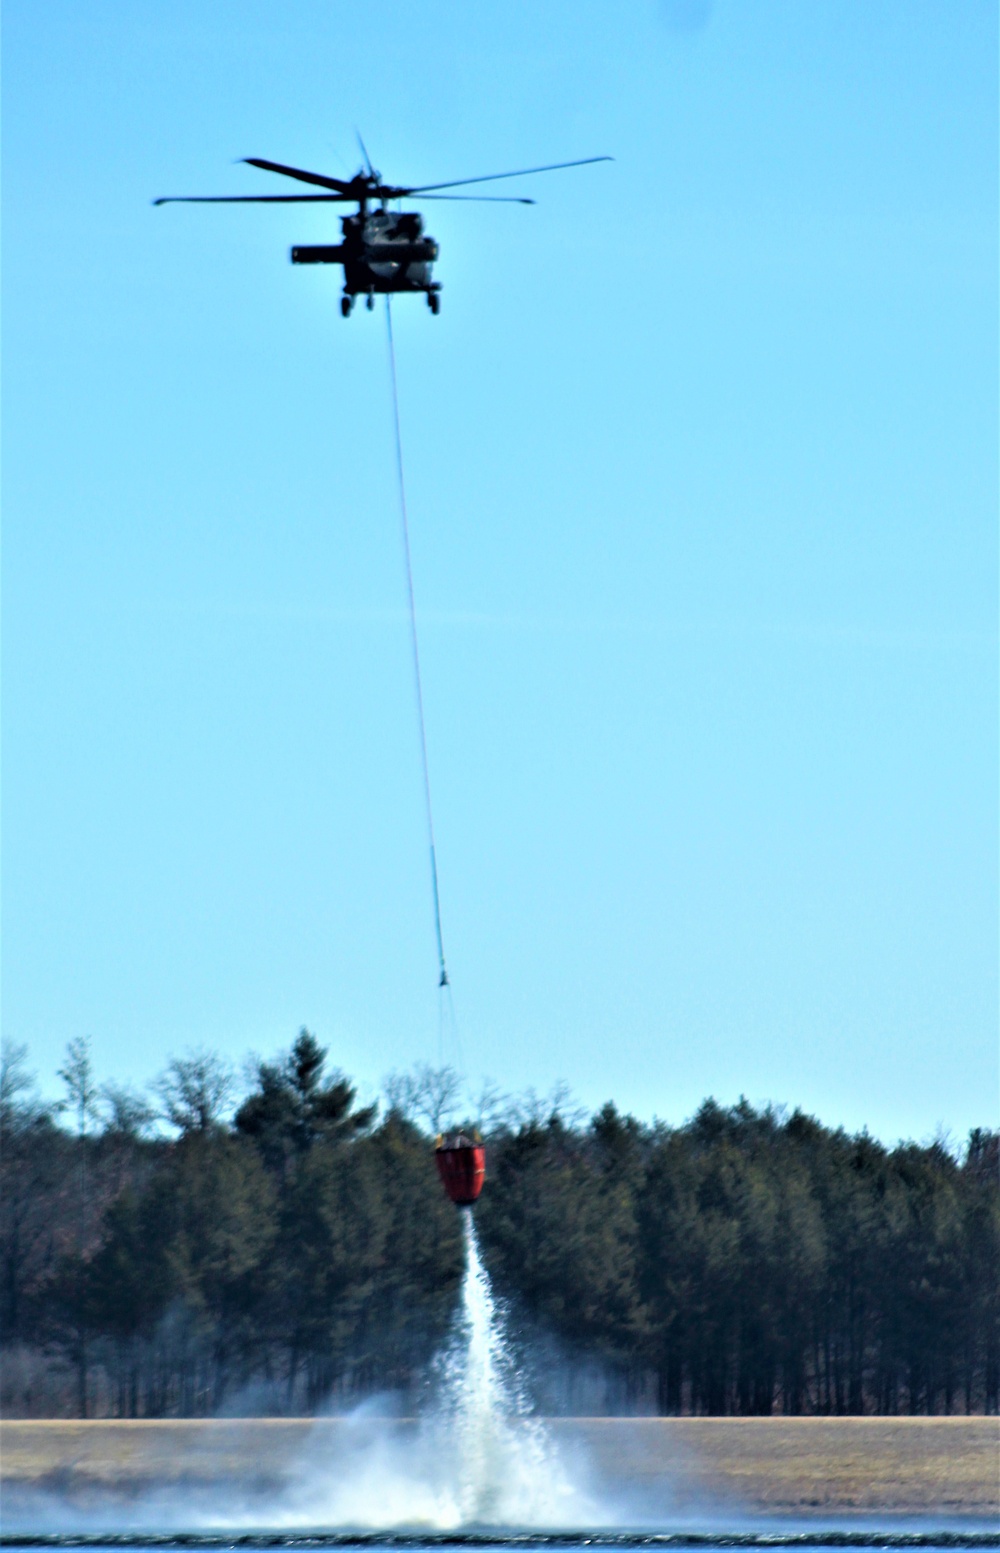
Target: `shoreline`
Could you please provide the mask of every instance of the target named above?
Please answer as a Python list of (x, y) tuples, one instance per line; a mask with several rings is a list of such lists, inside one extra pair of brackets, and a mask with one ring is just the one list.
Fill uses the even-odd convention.
[[(582, 1463), (598, 1488), (625, 1488), (658, 1505), (677, 1522), (708, 1513), (734, 1522), (742, 1516), (859, 1521), (865, 1517), (997, 1521), (1000, 1516), (1000, 1417), (952, 1415), (938, 1417), (584, 1418), (544, 1420), (557, 1449)], [(17, 1520), (31, 1502), (57, 1496), (62, 1502), (92, 1511), (98, 1503), (124, 1505), (163, 1488), (200, 1496), (235, 1490), (261, 1507), (310, 1463), (315, 1471), (336, 1470), (338, 1461), (388, 1441), (413, 1439), (420, 1426), (417, 1419), (354, 1417), (133, 1420), (0, 1420), (0, 1482), (7, 1507), (17, 1506)]]

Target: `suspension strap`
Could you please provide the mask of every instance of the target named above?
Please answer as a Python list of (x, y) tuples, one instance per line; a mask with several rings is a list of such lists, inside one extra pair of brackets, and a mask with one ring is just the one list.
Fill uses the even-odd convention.
[(396, 364), (392, 323), (390, 294), (386, 293), (386, 313), (392, 392), (397, 470), (408, 595), (412, 653), (419, 727), (427, 826), (429, 843), (433, 907), (440, 976), (439, 987), (449, 987), (443, 943), (426, 732), (418, 642), (417, 627), (401, 437)]

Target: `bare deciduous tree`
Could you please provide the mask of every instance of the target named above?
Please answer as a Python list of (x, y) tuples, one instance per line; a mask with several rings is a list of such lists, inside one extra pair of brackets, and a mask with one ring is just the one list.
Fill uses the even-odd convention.
[(156, 1118), (156, 1111), (137, 1090), (127, 1085), (107, 1082), (101, 1086), (102, 1117), (107, 1132), (124, 1139), (139, 1139), (146, 1135)]
[(58, 1075), (66, 1085), (67, 1097), (60, 1107), (75, 1113), (78, 1133), (82, 1137), (86, 1135), (88, 1122), (99, 1120), (100, 1113), (98, 1102), (99, 1092), (94, 1076), (89, 1037), (74, 1037), (68, 1042), (63, 1066), (58, 1069)]
[(463, 1085), (459, 1075), (450, 1066), (435, 1068), (427, 1064), (419, 1064), (409, 1073), (394, 1072), (388, 1075), (383, 1084), (388, 1109), (396, 1111), (411, 1120), (424, 1122), (433, 1133), (437, 1133), (455, 1120)]
[(207, 1132), (220, 1123), (233, 1092), (234, 1080), (231, 1068), (219, 1055), (205, 1050), (191, 1052), (186, 1058), (173, 1058), (152, 1087), (163, 1105), (163, 1117), (182, 1133)]

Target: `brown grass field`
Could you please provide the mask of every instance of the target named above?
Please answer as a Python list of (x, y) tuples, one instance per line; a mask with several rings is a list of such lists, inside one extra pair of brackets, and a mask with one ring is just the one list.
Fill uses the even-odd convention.
[[(555, 1419), (549, 1424), (558, 1442), (585, 1456), (597, 1481), (666, 1495), (675, 1509), (694, 1511), (702, 1507), (781, 1515), (846, 1516), (872, 1514), (1000, 1518), (1000, 1418), (921, 1417), (917, 1418)], [(339, 1419), (239, 1420), (201, 1421), (3, 1421), (0, 1425), (0, 1483), (15, 1500), (47, 1488), (65, 1495), (128, 1497), (154, 1486), (278, 1488), (308, 1443), (334, 1466), (350, 1425)], [(373, 1426), (403, 1436), (415, 1426), (405, 1420)]]

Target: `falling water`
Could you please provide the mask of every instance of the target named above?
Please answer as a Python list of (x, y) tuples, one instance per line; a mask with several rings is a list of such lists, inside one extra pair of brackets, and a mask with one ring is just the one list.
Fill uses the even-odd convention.
[(460, 1306), (452, 1338), (437, 1364), (436, 1400), (423, 1411), (415, 1430), (402, 1436), (366, 1410), (359, 1410), (352, 1427), (353, 1446), (345, 1441), (336, 1461), (310, 1456), (298, 1488), (281, 1517), (282, 1523), (385, 1530), (408, 1528), (451, 1532), (475, 1527), (552, 1529), (596, 1524), (603, 1518), (597, 1505), (579, 1487), (541, 1420), (532, 1416), (503, 1327), (502, 1315), (481, 1260), (471, 1209), (461, 1209), (466, 1259)]
[(503, 1329), (500, 1313), (481, 1259), (471, 1208), (462, 1210), (466, 1258), (460, 1316), (454, 1343), (445, 1358), (441, 1426), (450, 1437), (459, 1472), (454, 1487), (462, 1523), (558, 1524), (564, 1517), (573, 1492), (542, 1424), (531, 1415)]

